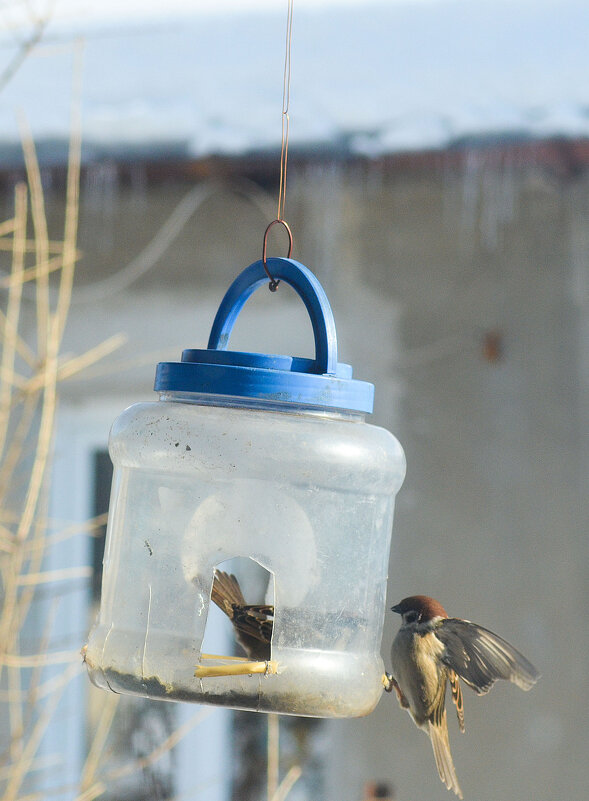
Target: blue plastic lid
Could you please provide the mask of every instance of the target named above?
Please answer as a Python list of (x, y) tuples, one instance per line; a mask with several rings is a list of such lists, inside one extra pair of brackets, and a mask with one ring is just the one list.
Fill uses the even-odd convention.
[(310, 270), (294, 260), (285, 258), (269, 258), (266, 263), (272, 276), (289, 284), (298, 294), (306, 306), (312, 324), (316, 349), (315, 359), (231, 351), (227, 350), (231, 333), (238, 315), (250, 295), (268, 279), (262, 260), (253, 263), (238, 276), (228, 290), (220, 305), (212, 327), (207, 350), (188, 349), (183, 352), (181, 362), (162, 362), (156, 366), (155, 391), (207, 394), (271, 401), (318, 409), (335, 409), (370, 413), (373, 409), (374, 385), (352, 379), (352, 369), (349, 365), (337, 362), (337, 341), (334, 318), (328, 299), (320, 283)]

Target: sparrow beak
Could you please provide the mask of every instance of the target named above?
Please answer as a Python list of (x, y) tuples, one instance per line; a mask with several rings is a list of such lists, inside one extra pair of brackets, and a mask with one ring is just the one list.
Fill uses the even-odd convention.
[(397, 604), (391, 607), (391, 611), (395, 612), (400, 614), (399, 604)]

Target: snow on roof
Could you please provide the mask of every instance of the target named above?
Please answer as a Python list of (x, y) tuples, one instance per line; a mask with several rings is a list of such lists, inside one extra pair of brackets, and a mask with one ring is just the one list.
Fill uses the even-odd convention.
[[(305, 148), (327, 146), (362, 156), (443, 147), (465, 138), (493, 135), (589, 137), (589, 3), (585, 0), (432, 0), (413, 4), (363, 5), (314, 11), (294, 9), (290, 111), (291, 146)], [(187, 17), (149, 25), (112, 28), (50, 28), (41, 45), (31, 53), (0, 94), (0, 135), (6, 153), (20, 139), (16, 110), (25, 114), (36, 140), (63, 140), (68, 138), (77, 35), (83, 34), (82, 110), (84, 139), (91, 151), (105, 153), (156, 148), (188, 157), (243, 153), (276, 148), (280, 145), (285, 18), (282, 7), (276, 12)], [(0, 57), (6, 64), (12, 53), (7, 36)]]

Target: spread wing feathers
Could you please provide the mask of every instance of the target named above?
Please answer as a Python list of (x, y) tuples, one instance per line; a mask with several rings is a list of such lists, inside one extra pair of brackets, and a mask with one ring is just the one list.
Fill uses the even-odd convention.
[(445, 644), (445, 650), (441, 657), (441, 661), (457, 674), (478, 694), (485, 694), (498, 679), (509, 680), (524, 690), (529, 690), (539, 677), (538, 671), (523, 655), (501, 637), (478, 625), (461, 619), (447, 618), (442, 621), (436, 631), (436, 636)]
[(428, 731), (432, 745), (436, 764), (441, 781), (461, 799), (463, 798), (462, 792), (457, 778), (449, 744), (446, 714), (444, 703), (442, 697), (442, 702), (434, 712), (428, 722)]
[(458, 676), (456, 674), (453, 670), (449, 670), (448, 677), (451, 687), (452, 699), (455, 705), (459, 724), (460, 731), (464, 733), (465, 729), (464, 715), (463, 698)]

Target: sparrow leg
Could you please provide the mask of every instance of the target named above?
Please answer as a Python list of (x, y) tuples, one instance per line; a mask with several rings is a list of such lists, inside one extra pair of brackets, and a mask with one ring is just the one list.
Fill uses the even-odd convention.
[(394, 689), (396, 693), (400, 706), (404, 709), (408, 709), (410, 705), (401, 690), (398, 684), (394, 678), (391, 673), (385, 673), (383, 677), (383, 683), (385, 691), (390, 693)]

